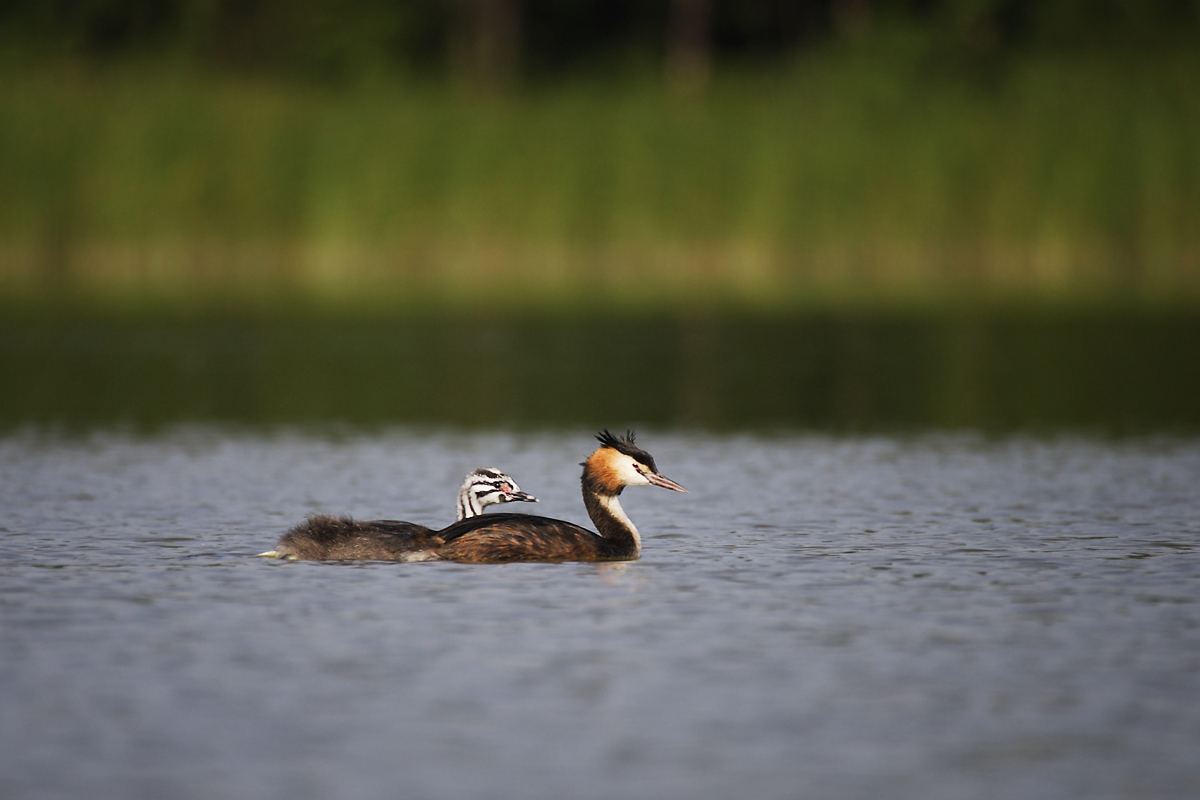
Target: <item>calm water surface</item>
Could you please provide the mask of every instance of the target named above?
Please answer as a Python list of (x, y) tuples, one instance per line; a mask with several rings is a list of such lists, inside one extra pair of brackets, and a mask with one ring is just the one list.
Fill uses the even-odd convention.
[(714, 435), (644, 430), (641, 441), (690, 495), (631, 488), (624, 504), (646, 539), (642, 561), (622, 565), (283, 564), (256, 558), (287, 527), (315, 510), (446, 523), (463, 473), (478, 465), (502, 466), (543, 501), (535, 511), (584, 523), (576, 465), (591, 450), (590, 432), (518, 434), (401, 428), (355, 431), (179, 425), (150, 436), (113, 432), (61, 437), (25, 427), (0, 439), (0, 797), (29, 798), (854, 798), (1194, 798), (1200, 774), (1200, 439), (1167, 437), (1112, 440), (1065, 437)]

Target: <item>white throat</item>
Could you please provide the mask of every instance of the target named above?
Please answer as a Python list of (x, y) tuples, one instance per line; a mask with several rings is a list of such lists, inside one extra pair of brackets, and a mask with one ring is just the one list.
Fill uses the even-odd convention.
[(616, 495), (610, 496), (601, 496), (597, 498), (602, 506), (615, 518), (630, 531), (635, 543), (635, 552), (640, 554), (641, 542), (639, 532), (633, 523), (625, 513)]

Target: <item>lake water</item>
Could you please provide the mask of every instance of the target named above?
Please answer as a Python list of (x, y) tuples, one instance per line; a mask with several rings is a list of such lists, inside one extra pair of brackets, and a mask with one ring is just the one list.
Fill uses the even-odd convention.
[(64, 433), (40, 424), (12, 424), (0, 442), (0, 798), (54, 798), (399, 798), (681, 798), (1191, 798), (1200, 781), (1200, 439), (1180, 433), (1113, 438), (1077, 435), (715, 433), (681, 427), (646, 428), (638, 439), (690, 494), (631, 488), (622, 498), (646, 543), (641, 561), (616, 565), (285, 564), (254, 557), (308, 512), (322, 511), (446, 524), (461, 477), (474, 466), (501, 466), (542, 501), (536, 512), (586, 523), (578, 492), (578, 462), (592, 450), (591, 427), (510, 431), (453, 427), (260, 425), (166, 421), (149, 433), (117, 425)]

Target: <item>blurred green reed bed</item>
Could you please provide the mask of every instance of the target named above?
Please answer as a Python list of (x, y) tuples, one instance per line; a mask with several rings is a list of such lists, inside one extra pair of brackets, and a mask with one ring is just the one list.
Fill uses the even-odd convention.
[(284, 295), (328, 302), (464, 306), (501, 301), (529, 307), (602, 304), (648, 309), (719, 305), (766, 309), (1022, 298), (1194, 304), (1200, 297), (1200, 55), (1023, 57), (988, 77), (887, 59), (825, 53), (799, 61), (784, 72), (725, 74), (696, 96), (672, 95), (649, 77), (602, 85), (581, 79), (488, 97), (435, 85), (387, 82), (335, 89), (205, 74), (153, 64), (92, 69), (67, 65), (0, 69), (0, 293), (17, 302), (74, 296), (98, 303), (263, 300)]

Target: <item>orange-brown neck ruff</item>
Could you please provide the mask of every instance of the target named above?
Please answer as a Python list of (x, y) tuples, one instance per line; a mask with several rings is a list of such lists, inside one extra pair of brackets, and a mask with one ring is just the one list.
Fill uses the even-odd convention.
[(626, 484), (621, 477), (619, 467), (619, 459), (624, 457), (612, 447), (600, 447), (584, 463), (584, 469), (582, 478), (585, 495), (590, 493), (606, 496), (614, 496), (619, 495)]

